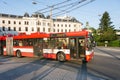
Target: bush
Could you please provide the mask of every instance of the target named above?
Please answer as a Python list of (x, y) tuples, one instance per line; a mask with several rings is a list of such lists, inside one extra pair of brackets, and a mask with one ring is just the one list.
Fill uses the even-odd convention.
[(102, 42), (97, 42), (97, 46), (103, 46), (106, 45)]
[(108, 43), (108, 46), (115, 47), (120, 47), (120, 40), (114, 40), (116, 41), (112, 41)]
[[(108, 42), (108, 46), (111, 47), (120, 47), (120, 40), (114, 40), (116, 41), (112, 41)], [(97, 42), (97, 46), (105, 46), (105, 42)]]

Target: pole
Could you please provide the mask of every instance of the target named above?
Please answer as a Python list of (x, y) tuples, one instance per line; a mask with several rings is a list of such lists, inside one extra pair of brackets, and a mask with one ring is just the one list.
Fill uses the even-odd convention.
[(53, 23), (52, 16), (52, 12), (53, 6), (49, 6), (51, 7), (50, 14), (50, 31), (52, 34), (53, 30)]

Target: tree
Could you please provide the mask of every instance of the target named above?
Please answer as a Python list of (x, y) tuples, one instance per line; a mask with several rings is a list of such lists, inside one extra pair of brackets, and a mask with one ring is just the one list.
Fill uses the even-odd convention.
[(110, 22), (111, 19), (108, 12), (104, 12), (104, 13), (101, 19), (100, 20), (99, 29), (100, 39), (99, 37), (100, 41), (104, 42), (102, 41), (111, 41), (116, 39), (116, 33), (114, 29), (114, 24), (113, 26), (111, 20)]

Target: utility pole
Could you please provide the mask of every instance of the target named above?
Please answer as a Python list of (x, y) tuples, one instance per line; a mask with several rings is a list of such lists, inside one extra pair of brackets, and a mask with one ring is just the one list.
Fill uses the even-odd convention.
[(52, 13), (53, 6), (49, 6), (51, 7), (50, 14), (50, 31), (52, 34), (53, 30), (53, 24)]

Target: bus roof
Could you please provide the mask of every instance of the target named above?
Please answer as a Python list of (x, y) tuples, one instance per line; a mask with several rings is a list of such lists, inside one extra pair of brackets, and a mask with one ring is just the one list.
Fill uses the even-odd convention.
[(27, 39), (40, 38), (45, 38), (49, 37), (49, 35), (45, 33), (41, 33), (38, 32), (34, 33), (33, 33), (29, 35), (24, 34), (15, 36), (12, 38), (17, 39)]
[[(29, 34), (30, 35), (24, 34), (20, 34), (13, 36), (13, 39), (29, 39), (40, 38), (44, 38), (57, 37), (75, 37), (80, 36), (87, 37), (90, 35), (88, 34), (89, 32), (85, 30), (81, 31), (73, 32), (71, 32), (56, 33), (52, 33), (46, 34), (48, 33), (42, 33), (38, 32)], [(6, 40), (6, 36), (0, 36), (0, 40)], [(12, 37), (12, 36), (11, 35), (11, 37)]]
[(0, 40), (6, 40), (6, 36), (0, 36)]
[(65, 32), (61, 33), (52, 33), (51, 32), (50, 37), (73, 37), (82, 36), (87, 37), (89, 32), (85, 30), (81, 31), (73, 32), (69, 32), (63, 33)]
[(70, 32), (66, 33), (66, 36), (70, 36), (68, 37), (73, 36), (82, 36), (87, 37), (88, 35), (88, 31), (84, 30), (82, 31), (74, 32)]

